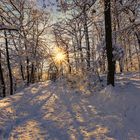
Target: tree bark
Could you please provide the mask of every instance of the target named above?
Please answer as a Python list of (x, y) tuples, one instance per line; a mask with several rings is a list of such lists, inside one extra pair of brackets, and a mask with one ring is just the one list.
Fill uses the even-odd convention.
[(87, 52), (86, 50), (87, 56), (86, 60), (87, 62), (87, 69), (91, 68), (90, 67), (90, 46), (89, 37), (88, 30), (87, 19), (86, 6), (85, 4), (83, 11), (84, 17), (84, 29), (85, 37)]
[(7, 34), (5, 30), (4, 33), (5, 39), (6, 53), (7, 65), (9, 73), (10, 89), (10, 95), (13, 95), (13, 83), (12, 72), (10, 63), (9, 50), (8, 45)]
[(106, 48), (107, 54), (108, 68), (107, 81), (107, 85), (110, 85), (115, 86), (114, 78), (115, 72), (115, 61), (113, 59), (113, 55), (112, 51), (113, 53), (112, 40), (112, 29), (111, 14), (111, 1), (109, 0), (105, 0), (104, 5), (105, 10), (104, 8), (105, 23), (105, 34)]
[(69, 50), (68, 49), (69, 47), (70, 46), (66, 45), (66, 54), (68, 66), (68, 72), (71, 73), (71, 68), (69, 55)]
[(2, 66), (1, 59), (1, 49), (0, 52), (0, 84), (2, 87), (2, 97), (6, 97), (6, 92), (5, 83), (4, 79)]

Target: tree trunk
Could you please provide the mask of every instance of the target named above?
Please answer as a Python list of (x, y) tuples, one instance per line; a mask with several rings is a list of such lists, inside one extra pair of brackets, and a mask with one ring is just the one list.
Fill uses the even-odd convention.
[[(82, 39), (81, 40), (82, 36), (81, 38), (81, 33), (79, 33), (79, 39), (77, 34), (77, 32), (75, 36), (76, 39), (77, 47), (80, 52), (79, 51), (80, 55), (80, 60), (82, 69), (82, 71), (84, 66), (83, 65), (84, 60), (83, 55), (83, 54), (81, 41)], [(80, 32), (81, 32), (81, 31), (80, 30)]]
[(105, 0), (105, 1), (104, 5), (105, 3), (104, 9), (105, 7), (104, 11), (105, 19), (105, 32), (106, 48), (107, 54), (108, 68), (107, 83), (107, 85), (111, 85), (114, 86), (115, 84), (114, 80), (115, 70), (115, 61), (113, 59), (113, 55), (112, 51), (113, 53), (112, 40), (112, 30), (111, 15), (111, 1), (109, 0)]
[(131, 72), (133, 71), (133, 65), (132, 54), (131, 47), (130, 42), (131, 44), (129, 37), (128, 39), (128, 47), (129, 57), (129, 61)]
[(68, 51), (69, 46), (67, 44), (66, 46), (66, 54), (68, 66), (68, 72), (71, 73), (70, 58), (69, 57), (69, 49)]
[(77, 60), (76, 49), (75, 45), (74, 38), (72, 38), (72, 43), (74, 54), (75, 66), (76, 71), (78, 71)]
[(86, 49), (87, 57), (86, 59), (87, 63), (87, 69), (91, 68), (90, 67), (90, 47), (89, 36), (88, 31), (87, 18), (86, 10), (86, 6), (85, 4), (83, 12), (84, 16), (84, 29), (85, 37), (86, 45), (87, 51)]
[(0, 52), (0, 84), (2, 87), (2, 97), (6, 97), (6, 92), (5, 89), (6, 91), (5, 87), (5, 83), (3, 73), (1, 61), (1, 49)]
[(41, 65), (40, 72), (40, 76), (38, 80), (41, 81), (39, 80), (43, 79), (43, 70), (44, 62), (42, 62)]
[(34, 66), (34, 62), (33, 61), (31, 68), (30, 81), (32, 83), (36, 82), (35, 81), (35, 72), (34, 68), (35, 70)]
[(6, 53), (7, 65), (9, 73), (10, 89), (10, 95), (13, 95), (13, 83), (12, 72), (10, 62), (9, 51), (8, 44), (7, 35), (6, 31), (4, 31), (5, 41), (6, 49)]
[[(22, 62), (20, 62), (20, 69), (21, 75), (23, 82), (25, 80), (23, 68)], [(21, 61), (21, 60), (20, 59), (20, 61)]]
[[(21, 76), (23, 81), (25, 80), (23, 67), (21, 57), (19, 53), (19, 51), (16, 44), (15, 40), (13, 39), (13, 43), (18, 54), (19, 63), (20, 67)], [(21, 37), (19, 35), (18, 41), (19, 39), (19, 44), (21, 44)], [(10, 33), (12, 37), (14, 37), (11, 33)]]
[(123, 65), (122, 67), (123, 63), (122, 65), (123, 61), (124, 60), (119, 60), (119, 63), (120, 73), (123, 73)]
[(27, 47), (27, 42), (26, 44), (27, 40), (26, 35), (23, 29), (24, 41), (25, 48), (26, 56), (26, 73), (27, 83), (27, 87), (29, 85), (30, 81), (30, 76), (29, 63), (29, 55)]
[(139, 47), (139, 51), (140, 49), (140, 34), (136, 32), (135, 31), (135, 35), (137, 38), (138, 43)]
[(137, 48), (137, 44), (135, 39), (134, 37), (135, 42), (134, 46), (135, 44), (135, 48), (137, 56), (138, 64), (138, 69), (140, 73), (140, 57), (139, 52), (140, 50)]

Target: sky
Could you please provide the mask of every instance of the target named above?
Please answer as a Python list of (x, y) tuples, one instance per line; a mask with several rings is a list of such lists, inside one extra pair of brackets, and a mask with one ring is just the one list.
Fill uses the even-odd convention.
[(54, 23), (57, 21), (58, 21), (59, 18), (64, 18), (65, 17), (65, 13), (63, 13), (57, 10), (59, 10), (59, 7), (57, 7), (57, 3), (56, 0), (36, 0), (37, 4), (39, 8), (43, 8), (47, 11), (50, 12), (53, 24)]

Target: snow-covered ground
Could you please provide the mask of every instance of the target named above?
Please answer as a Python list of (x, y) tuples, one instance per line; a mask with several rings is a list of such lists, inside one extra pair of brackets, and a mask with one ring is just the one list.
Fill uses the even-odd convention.
[(0, 140), (140, 140), (140, 80), (137, 74), (129, 75), (117, 75), (117, 83), (115, 89), (110, 86), (106, 87), (99, 92), (94, 92), (94, 87), (88, 91), (88, 89), (81, 85), (78, 90), (72, 87), (66, 82), (60, 81), (55, 83), (49, 82), (34, 84), (13, 96), (8, 97), (0, 101)]

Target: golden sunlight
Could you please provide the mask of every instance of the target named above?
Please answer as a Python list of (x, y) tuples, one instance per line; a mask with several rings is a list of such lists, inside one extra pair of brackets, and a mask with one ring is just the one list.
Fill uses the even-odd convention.
[(66, 52), (61, 48), (56, 47), (53, 52), (53, 57), (55, 62), (57, 63), (61, 63), (65, 61), (66, 59)]

